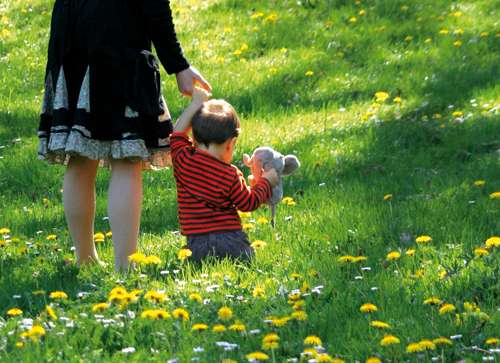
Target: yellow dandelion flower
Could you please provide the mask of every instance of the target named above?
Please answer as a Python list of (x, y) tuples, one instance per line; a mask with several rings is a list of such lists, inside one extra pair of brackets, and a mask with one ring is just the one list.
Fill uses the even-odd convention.
[(457, 40), (452, 44), (456, 47), (461, 47), (462, 45), (463, 44), (461, 40)]
[(382, 363), (382, 360), (380, 358), (376, 357), (369, 357), (366, 361), (365, 363)]
[(352, 262), (354, 261), (354, 257), (349, 255), (344, 255), (346, 256), (342, 256), (337, 259), (341, 262), (347, 263)]
[(354, 16), (350, 18), (349, 17), (349, 22), (353, 24), (357, 22), (357, 18)]
[(128, 257), (129, 262), (134, 263), (141, 264), (145, 262), (146, 258), (146, 257), (144, 254), (137, 252), (135, 253), (134, 253), (129, 256)]
[(191, 293), (188, 298), (189, 298), (190, 301), (194, 301), (200, 303), (204, 302), (203, 301), (202, 296), (198, 293)]
[(24, 312), (21, 309), (17, 308), (12, 308), (7, 311), (7, 315), (12, 317), (21, 315)]
[(242, 225), (242, 229), (246, 232), (253, 230), (255, 227), (253, 223), (243, 223)]
[(473, 183), (474, 185), (479, 187), (484, 186), (486, 182), (484, 181), (486, 180), (475, 180)]
[(367, 259), (367, 257), (363, 256), (355, 256), (354, 258), (353, 256), (352, 262), (354, 263), (363, 262), (361, 261), (366, 261)]
[(112, 235), (112, 231), (109, 231), (104, 235), (108, 238), (112, 238), (113, 234)]
[(192, 326), (192, 330), (195, 331), (204, 331), (208, 329), (208, 325), (201, 323), (197, 323)]
[(423, 303), (426, 305), (440, 305), (442, 302), (442, 300), (437, 297), (430, 297), (426, 299), (425, 299)]
[(240, 332), (244, 332), (246, 329), (245, 325), (239, 322), (235, 322), (234, 324), (230, 325), (228, 329), (232, 331)]
[(269, 356), (266, 354), (262, 352), (256, 351), (258, 352), (253, 352), (246, 355), (247, 360), (252, 361), (264, 361), (269, 359)]
[(365, 303), (359, 308), (360, 312), (365, 313), (369, 313), (374, 312), (378, 310), (377, 306), (371, 303)]
[(439, 34), (444, 35), (445, 35), (449, 34), (449, 30), (444, 28), (440, 30), (439, 33)]
[(178, 259), (182, 261), (184, 261), (184, 260), (192, 255), (192, 251), (191, 250), (186, 248), (183, 248), (179, 250), (178, 255)]
[(266, 22), (270, 22), (274, 23), (276, 22), (278, 18), (277, 14), (273, 14), (275, 13), (269, 15), (263, 20)]
[(439, 310), (439, 314), (442, 315), (447, 314), (447, 313), (455, 311), (456, 309), (454, 305), (449, 303), (446, 303), (442, 305)]
[(309, 70), (305, 72), (305, 76), (308, 77), (312, 77), (314, 74), (315, 73), (311, 70)]
[(388, 252), (386, 259), (389, 261), (391, 261), (399, 259), (401, 257), (401, 253), (397, 251), (393, 251), (389, 253)]
[(489, 253), (489, 251), (485, 248), (479, 247), (481, 248), (475, 248), (474, 250), (474, 254), (479, 257), (488, 255)]
[(163, 293), (157, 291), (151, 290), (150, 290), (144, 295), (144, 299), (148, 300), (148, 301), (156, 303), (160, 303), (164, 301), (166, 299), (166, 295)]
[(302, 355), (303, 355), (308, 358), (315, 358), (319, 355), (318, 354), (316, 350), (317, 349), (311, 348), (305, 348), (303, 351)]
[(488, 345), (499, 345), (500, 343), (500, 339), (499, 339), (495, 337), (489, 337), (491, 338), (486, 339), (485, 344)]
[(404, 253), (408, 256), (410, 256), (410, 257), (415, 255), (416, 251), (415, 249), (409, 249)]
[(308, 316), (306, 312), (301, 310), (297, 310), (293, 312), (292, 311), (291, 317), (296, 320), (300, 321), (304, 321), (307, 320)]
[(409, 35), (407, 36), (406, 36), (404, 40), (407, 42), (409, 42), (413, 40), (413, 36)]
[(10, 233), (11, 232), (9, 228), (3, 227), (4, 228), (0, 228), (0, 235), (6, 235)]
[(212, 331), (218, 333), (225, 332), (227, 330), (225, 326), (221, 324), (215, 324), (212, 329)]
[(387, 335), (379, 341), (381, 346), (386, 346), (398, 344), (400, 343), (400, 339), (395, 336), (391, 335)]
[(452, 341), (449, 339), (444, 337), (441, 337), (433, 339), (433, 343), (437, 345), (452, 345)]
[(375, 328), (382, 329), (387, 329), (391, 328), (390, 324), (387, 323), (382, 321), (374, 320), (370, 322), (370, 325)]
[(425, 340), (422, 340), (418, 343), (422, 349), (423, 350), (434, 350), (436, 349), (436, 345), (435, 344), (432, 340), (427, 339), (423, 339)]
[(260, 240), (256, 240), (251, 243), (251, 247), (255, 249), (262, 249), (266, 247), (267, 245), (268, 244), (264, 241)]
[(157, 265), (161, 264), (162, 261), (161, 260), (158, 256), (152, 255), (151, 256), (147, 256), (144, 261), (144, 264), (149, 265)]
[(265, 298), (265, 290), (261, 287), (255, 287), (252, 293), (252, 296), (255, 298)]
[(407, 353), (414, 353), (423, 351), (423, 349), (420, 345), (419, 343), (411, 343), (407, 345), (406, 350)]
[(499, 199), (500, 197), (500, 191), (496, 191), (498, 192), (494, 192), (489, 195), (491, 199)]
[(53, 234), (49, 235), (46, 237), (47, 242), (48, 241), (52, 241), (57, 239), (57, 235)]
[(68, 296), (65, 292), (61, 291), (53, 291), (55, 292), (51, 292), (49, 296), (51, 299), (58, 300), (58, 299), (60, 300), (67, 299), (68, 297)]
[(262, 342), (263, 349), (267, 350), (272, 349), (277, 349), (279, 345), (280, 337), (275, 333), (268, 333), (263, 337)]
[(488, 248), (499, 247), (500, 245), (500, 237), (496, 236), (494, 236), (489, 238), (488, 238), (485, 243), (486, 247)]
[(383, 91), (379, 91), (375, 93), (376, 102), (378, 102), (382, 103), (386, 101), (389, 97), (389, 94), (387, 92)]
[(296, 310), (301, 310), (303, 309), (305, 305), (305, 301), (304, 300), (300, 300), (293, 303), (293, 309)]
[(30, 338), (33, 341), (37, 341), (42, 337), (44, 336), (46, 332), (44, 328), (42, 326), (38, 325), (35, 325), (27, 331), (22, 334), (21, 336)]
[(177, 308), (172, 311), (172, 316), (176, 319), (181, 319), (185, 321), (189, 320), (189, 312), (186, 310), (182, 308)]
[(225, 306), (223, 307), (221, 307), (218, 311), (218, 315), (219, 319), (226, 321), (231, 319), (233, 316), (233, 312), (230, 307)]
[(110, 305), (108, 303), (104, 302), (100, 303), (98, 303), (93, 305), (92, 308), (92, 313), (101, 312), (109, 308)]
[(53, 320), (58, 320), (58, 318), (53, 308), (49, 305), (47, 305), (45, 309), (48, 316)]
[(240, 218), (244, 219), (247, 218), (251, 218), (251, 212), (243, 212), (238, 210), (237, 212)]
[(95, 233), (93, 237), (95, 243), (96, 242), (104, 242), (105, 240), (105, 235), (103, 233), (99, 232), (100, 233)]
[(24, 347), (24, 343), (20, 341), (16, 342), (15, 346), (18, 348), (20, 348)]
[(292, 197), (285, 197), (282, 199), (282, 203), (286, 205), (287, 206), (295, 206), (296, 204), (296, 203)]
[(432, 238), (430, 236), (426, 235), (421, 235), (423, 236), (418, 236), (416, 239), (416, 243), (423, 244), (427, 243), (432, 241)]
[(484, 31), (480, 33), (480, 37), (484, 37), (482, 38), (487, 37), (489, 36), (489, 32)]
[(262, 12), (258, 12), (254, 13), (250, 16), (252, 20), (253, 19), (254, 20), (260, 18), (264, 16), (264, 13)]
[(141, 314), (141, 318), (153, 320), (166, 319), (170, 318), (170, 314), (164, 310), (158, 309), (146, 309), (148, 310), (144, 310)]
[(458, 118), (463, 116), (463, 112), (459, 111), (454, 111), (452, 114), (453, 117)]
[(321, 346), (322, 344), (322, 342), (320, 338), (316, 336), (312, 335), (305, 337), (303, 344), (307, 346)]
[(272, 321), (272, 325), (276, 327), (282, 327), (286, 325), (291, 319), (291, 317), (287, 316), (280, 318), (275, 318), (269, 319)]
[(268, 224), (269, 222), (269, 220), (265, 217), (259, 217), (257, 220), (257, 224), (263, 225), (264, 224)]
[(385, 196), (384, 194), (383, 200), (385, 201), (389, 201), (393, 199), (393, 194), (386, 194)]

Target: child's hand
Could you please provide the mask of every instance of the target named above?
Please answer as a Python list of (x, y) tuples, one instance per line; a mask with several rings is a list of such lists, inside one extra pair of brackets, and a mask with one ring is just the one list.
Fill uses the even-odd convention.
[(195, 87), (192, 96), (192, 103), (195, 104), (200, 107), (204, 102), (208, 101), (211, 95), (209, 92), (204, 89), (197, 87)]
[(264, 178), (268, 180), (272, 187), (276, 186), (279, 182), (279, 177), (275, 169), (273, 168), (270, 169), (266, 171), (263, 171), (262, 176)]

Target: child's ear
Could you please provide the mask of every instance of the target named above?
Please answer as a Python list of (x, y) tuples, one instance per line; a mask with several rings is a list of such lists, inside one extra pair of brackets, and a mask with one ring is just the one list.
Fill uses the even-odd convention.
[(282, 172), (283, 177), (284, 176), (289, 175), (294, 172), (294, 171), (300, 167), (300, 163), (298, 159), (295, 155), (286, 155), (284, 158), (284, 168)]

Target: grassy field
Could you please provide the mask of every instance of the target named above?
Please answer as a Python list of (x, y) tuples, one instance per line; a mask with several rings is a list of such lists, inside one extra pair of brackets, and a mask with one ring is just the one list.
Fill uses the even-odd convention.
[[(495, 1), (405, 0), (303, 0), (299, 1), (175, 0), (172, 5), (178, 32), (188, 57), (214, 85), (214, 96), (228, 99), (240, 113), (244, 125), (234, 161), (241, 167), (241, 155), (261, 145), (270, 145), (285, 153), (296, 153), (303, 164), (299, 172), (285, 180), (285, 194), (294, 201), (279, 205), (277, 227), (271, 229), (267, 208), (244, 218), (252, 241), (258, 241), (257, 259), (249, 266), (228, 263), (208, 263), (197, 269), (176, 256), (184, 240), (178, 233), (174, 182), (171, 170), (145, 173), (140, 252), (157, 258), (124, 276), (98, 267), (76, 269), (61, 204), (62, 167), (50, 166), (36, 159), (36, 130), (41, 99), (52, 0), (1, 0), (0, 11), (0, 360), (4, 362), (62, 361), (81, 362), (113, 361), (241, 362), (264, 359), (270, 362), (369, 362), (436, 361), (443, 362), (499, 360), (500, 304), (499, 262), (500, 206), (500, 25)], [(96, 233), (110, 232), (106, 218), (106, 191), (109, 171), (99, 172)], [(163, 86), (172, 114), (178, 116), (188, 101), (177, 94), (174, 78), (164, 77)], [(99, 254), (112, 264), (112, 236), (96, 235)]]

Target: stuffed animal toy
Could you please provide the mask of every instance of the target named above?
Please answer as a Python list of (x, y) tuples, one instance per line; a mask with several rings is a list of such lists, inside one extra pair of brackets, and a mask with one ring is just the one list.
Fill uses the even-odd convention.
[(253, 153), (251, 157), (245, 153), (243, 157), (243, 161), (246, 166), (250, 168), (252, 174), (249, 177), (249, 182), (251, 186), (258, 182), (261, 177), (263, 169), (268, 170), (274, 168), (280, 178), (279, 182), (272, 190), (272, 196), (267, 202), (271, 208), (271, 223), (274, 228), (275, 224), (276, 205), (283, 199), (283, 190), (282, 177), (289, 175), (295, 171), (300, 167), (300, 163), (298, 159), (295, 155), (288, 155), (284, 156), (270, 147), (258, 147)]

